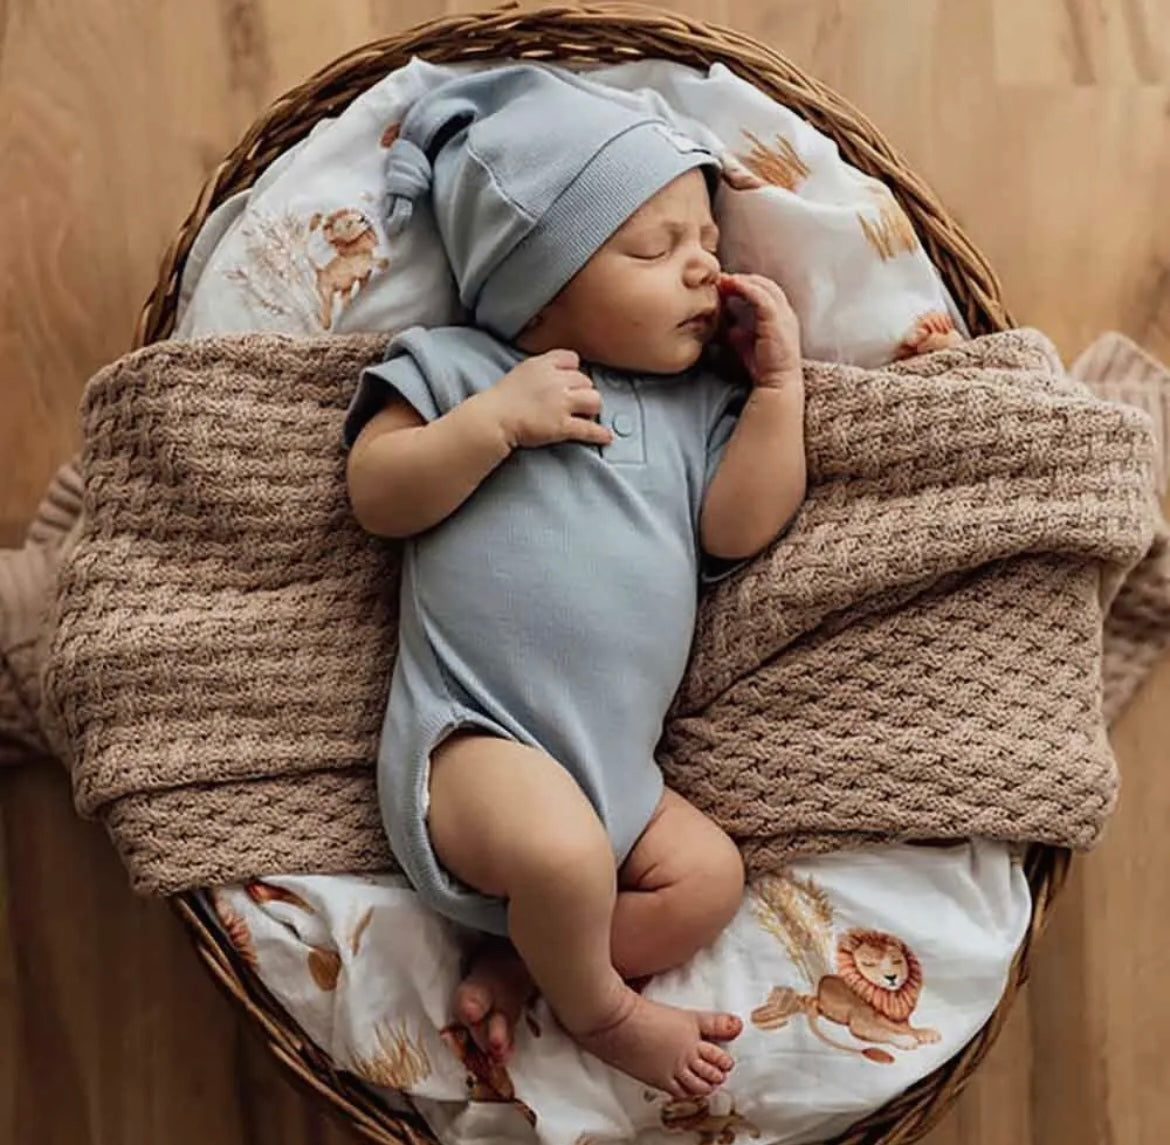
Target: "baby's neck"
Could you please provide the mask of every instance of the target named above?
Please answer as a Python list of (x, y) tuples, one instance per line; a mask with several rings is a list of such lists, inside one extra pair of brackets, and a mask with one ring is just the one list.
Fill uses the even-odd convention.
[(513, 340), (513, 345), (522, 352), (531, 356), (539, 355), (555, 349), (568, 349), (577, 351), (581, 357), (579, 349), (572, 344), (572, 339), (566, 339), (561, 336), (561, 332), (548, 329), (541, 322), (536, 322), (520, 332)]

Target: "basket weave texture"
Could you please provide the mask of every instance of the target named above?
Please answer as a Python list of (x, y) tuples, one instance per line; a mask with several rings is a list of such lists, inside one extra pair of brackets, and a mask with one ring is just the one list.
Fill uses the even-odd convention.
[[(307, 135), (320, 118), (336, 114), (389, 72), (418, 55), (435, 63), (502, 59), (553, 60), (582, 64), (665, 58), (702, 69), (719, 61), (835, 140), (848, 163), (886, 182), (912, 220), (924, 247), (941, 273), (973, 334), (995, 332), (1011, 325), (994, 271), (923, 182), (914, 174), (863, 114), (775, 51), (741, 33), (650, 8), (618, 3), (521, 11), (507, 8), (440, 19), (350, 52), (274, 102), (214, 170), (164, 256), (156, 286), (141, 315), (135, 335), (135, 348), (167, 337), (174, 327), (180, 278), (193, 242), (210, 212), (230, 195), (249, 186), (274, 159)], [(392, 1110), (358, 1079), (342, 1071), (300, 1031), (214, 924), (202, 896), (186, 893), (171, 900), (209, 971), (254, 1022), (274, 1055), (365, 1137), (382, 1145), (433, 1145), (435, 1140), (418, 1114)], [(904, 1145), (924, 1135), (951, 1106), (994, 1041), (1027, 974), (1030, 953), (1066, 875), (1070, 856), (1063, 850), (1034, 845), (1024, 860), (1033, 899), (1032, 923), (1011, 968), (1005, 993), (988, 1023), (957, 1056), (834, 1141), (832, 1145)]]

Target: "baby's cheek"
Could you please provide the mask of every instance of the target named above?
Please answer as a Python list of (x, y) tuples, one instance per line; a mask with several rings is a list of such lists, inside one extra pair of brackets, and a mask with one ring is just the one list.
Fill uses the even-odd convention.
[(670, 306), (671, 292), (664, 288), (660, 292), (642, 293), (635, 299), (631, 300), (628, 309), (630, 320), (644, 335), (652, 336), (673, 333), (680, 319)]
[(637, 298), (632, 299), (614, 298), (605, 308), (604, 316), (600, 325), (603, 333), (612, 337), (645, 337), (652, 326), (645, 300)]

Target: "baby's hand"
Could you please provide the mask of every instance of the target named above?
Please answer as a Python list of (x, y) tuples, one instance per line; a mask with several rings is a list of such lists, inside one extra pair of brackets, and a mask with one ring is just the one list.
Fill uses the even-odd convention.
[(756, 388), (779, 388), (794, 376), (800, 377), (801, 365), (800, 331), (798, 321), (782, 289), (773, 281), (763, 276), (751, 274), (720, 274), (718, 287), (730, 320), (727, 329), (727, 340), (742, 360)]
[(603, 401), (590, 379), (579, 371), (579, 356), (574, 351), (558, 349), (527, 359), (512, 370), (487, 392), (510, 447), (536, 448), (566, 441), (576, 441), (599, 446), (609, 445), (612, 440), (611, 432), (594, 420), (600, 412)]

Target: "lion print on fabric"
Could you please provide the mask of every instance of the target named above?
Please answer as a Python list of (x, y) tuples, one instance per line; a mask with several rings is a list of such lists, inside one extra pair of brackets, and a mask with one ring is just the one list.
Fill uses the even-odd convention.
[(343, 308), (367, 283), (375, 270), (385, 270), (389, 265), (389, 260), (377, 254), (379, 240), (370, 221), (363, 212), (352, 208), (331, 211), (328, 215), (314, 214), (309, 223), (310, 233), (320, 229), (332, 252), (327, 261), (316, 266), (315, 279), (320, 306), (319, 313), (322, 327), (327, 330), (332, 325), (335, 300)]
[(258, 966), (258, 958), (251, 932), (246, 921), (231, 903), (228, 892), (221, 888), (214, 888), (210, 893), (210, 899), (213, 909), (227, 936), (231, 945), (244, 964), (254, 971)]
[(307, 219), (291, 211), (268, 215), (258, 209), (249, 214), (240, 229), (245, 254), (241, 265), (225, 269), (225, 277), (255, 306), (280, 319), (285, 328), (294, 323), (304, 334), (330, 330), (374, 274), (388, 269), (390, 261), (381, 250), (381, 240), (369, 213), (353, 205), (326, 212), (315, 212)]
[(462, 1025), (451, 1024), (440, 1031), (439, 1037), (464, 1068), (468, 1099), (472, 1101), (489, 1103), (508, 1104), (517, 1109), (533, 1127), (537, 1121), (535, 1112), (526, 1104), (517, 1098), (512, 1080), (505, 1066), (480, 1050), (474, 1041), (470, 1032)]
[(734, 1101), (725, 1089), (709, 1096), (670, 1100), (661, 1107), (660, 1118), (662, 1127), (672, 1133), (696, 1133), (696, 1145), (733, 1145), (746, 1139), (760, 1139), (761, 1133), (757, 1126), (736, 1112)]
[[(811, 1032), (828, 1046), (883, 1064), (891, 1064), (895, 1057), (881, 1045), (906, 1051), (941, 1040), (937, 1030), (911, 1025), (910, 1019), (917, 1005), (924, 980), (920, 961), (907, 944), (895, 935), (873, 929), (851, 928), (833, 938), (834, 912), (826, 894), (814, 881), (784, 874), (760, 880), (753, 888), (753, 912), (759, 924), (779, 940), (807, 983), (807, 992), (784, 984), (773, 987), (764, 1003), (751, 1012), (752, 1023), (761, 1030), (780, 1030), (795, 1017), (804, 1016)], [(857, 1041), (872, 1043), (863, 1048), (835, 1038), (821, 1022), (844, 1026)]]

